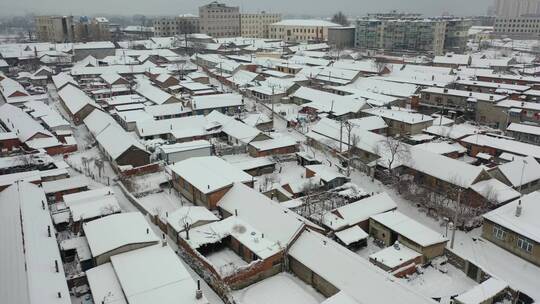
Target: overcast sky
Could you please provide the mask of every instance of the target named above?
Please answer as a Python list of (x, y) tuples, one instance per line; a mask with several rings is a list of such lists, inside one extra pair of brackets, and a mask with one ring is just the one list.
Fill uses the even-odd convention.
[[(241, 6), (242, 11), (251, 12), (264, 10), (296, 15), (327, 16), (340, 9), (350, 16), (364, 15), (368, 12), (386, 12), (393, 9), (409, 12), (419, 12), (425, 15), (439, 15), (445, 13), (457, 15), (476, 15), (485, 14), (488, 7), (492, 4), (494, 0), (326, 0), (322, 1), (316, 0), (223, 0), (228, 4)], [(198, 13), (197, 7), (211, 1), (193, 0), (0, 0), (0, 15), (19, 15), (27, 13), (44, 14), (63, 14), (84, 15), (107, 14), (120, 14), (169, 15), (185, 13)]]

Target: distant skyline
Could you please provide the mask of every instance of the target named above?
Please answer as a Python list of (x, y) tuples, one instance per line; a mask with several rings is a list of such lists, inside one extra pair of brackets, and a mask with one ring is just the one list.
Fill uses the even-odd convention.
[[(381, 0), (377, 1), (369, 0), (336, 0), (328, 1), (296, 0), (292, 1), (280, 0), (231, 0), (227, 1), (220, 1), (230, 5), (240, 6), (242, 11), (249, 12), (265, 11), (278, 12), (286, 15), (309, 16), (331, 16), (334, 12), (341, 11), (351, 17), (362, 16), (368, 13), (377, 12), (386, 12), (393, 10), (408, 12), (418, 12), (428, 16), (434, 16), (447, 13), (459, 16), (482, 15), (486, 14), (488, 7), (493, 4), (493, 0)], [(190, 0), (152, 0), (148, 1), (132, 0), (94, 0), (90, 1), (76, 0), (1, 0), (0, 5), (0, 15), (4, 16), (29, 14), (96, 15), (104, 14), (109, 15), (131, 15), (135, 14), (152, 15), (173, 15), (185, 13), (198, 14), (198, 7), (212, 1)]]

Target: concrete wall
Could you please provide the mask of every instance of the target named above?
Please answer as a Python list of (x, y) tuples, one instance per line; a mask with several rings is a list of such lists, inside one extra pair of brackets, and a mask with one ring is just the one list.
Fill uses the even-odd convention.
[(297, 260), (292, 257), (288, 256), (289, 263), (289, 267), (291, 272), (298, 277), (307, 284), (311, 285), (319, 292), (325, 296), (330, 297), (334, 295), (340, 290), (330, 283)]
[(507, 250), (516, 255), (540, 267), (540, 244), (529, 239), (528, 240), (533, 243), (532, 253), (530, 253), (518, 247), (517, 243), (520, 235), (506, 228), (502, 227), (506, 233), (506, 237), (502, 240), (495, 237), (493, 230), (496, 224), (488, 220), (484, 219), (484, 223), (482, 227), (482, 237), (488, 240), (502, 248)]

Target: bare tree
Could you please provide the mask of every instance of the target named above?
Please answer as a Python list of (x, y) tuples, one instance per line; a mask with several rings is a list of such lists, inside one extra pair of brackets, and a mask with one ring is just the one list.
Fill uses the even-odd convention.
[(331, 22), (339, 24), (343, 26), (349, 26), (350, 24), (349, 20), (348, 19), (343, 12), (340, 11), (333, 15)]
[(409, 161), (411, 158), (410, 146), (396, 138), (388, 137), (378, 142), (375, 148), (375, 152), (380, 156), (380, 161), (382, 161), (387, 169), (392, 182), (396, 181), (395, 171), (394, 165), (397, 163), (401, 163)]
[(98, 175), (101, 179), (103, 168), (104, 170), (104, 163), (102, 159), (96, 158), (94, 161), (94, 163), (96, 167), (98, 170)]
[(193, 222), (190, 216), (189, 216), (191, 209), (191, 207), (187, 207), (188, 209), (184, 216), (183, 216), (179, 219), (179, 223), (185, 232), (186, 236), (186, 240), (190, 240), (189, 232), (193, 226)]

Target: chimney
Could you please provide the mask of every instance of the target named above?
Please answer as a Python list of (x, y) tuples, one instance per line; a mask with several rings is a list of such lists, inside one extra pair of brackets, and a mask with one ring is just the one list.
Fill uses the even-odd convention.
[(203, 295), (202, 292), (200, 284), (200, 280), (197, 280), (197, 287), (196, 294), (195, 296), (197, 300), (201, 299)]
[(448, 89), (446, 88), (444, 88), (443, 91), (444, 93), (448, 93)]
[(522, 212), (522, 208), (521, 201), (520, 199), (517, 206), (516, 205), (515, 215), (516, 217), (520, 217)]
[(490, 95), (489, 100), (494, 100), (494, 96), (492, 95)]

